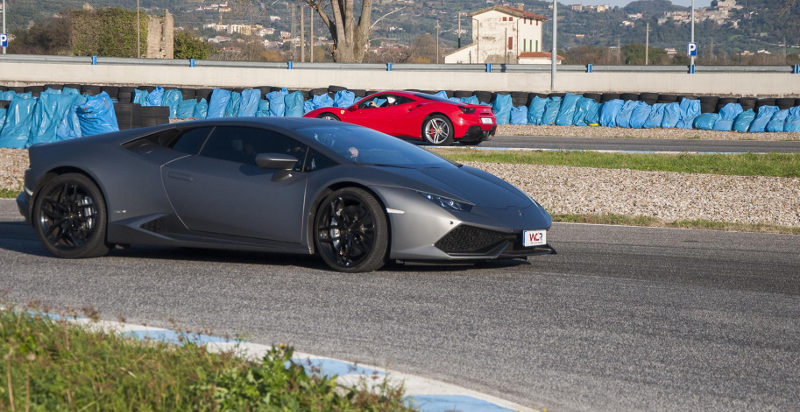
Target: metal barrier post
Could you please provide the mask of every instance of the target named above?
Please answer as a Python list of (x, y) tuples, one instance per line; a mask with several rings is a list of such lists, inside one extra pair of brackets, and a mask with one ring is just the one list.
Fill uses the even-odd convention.
[(195, 60), (194, 58), (190, 58), (189, 61), (189, 66), (191, 67), (195, 67)]
[(293, 61), (289, 61), (288, 60), (287, 65), (288, 70), (292, 70), (293, 68)]
[(487, 73), (491, 73), (492, 71), (492, 63), (486, 63), (486, 71)]
[(391, 62), (387, 62), (386, 65), (386, 70), (388, 71), (392, 71), (392, 64)]
[(796, 64), (794, 65), (793, 66), (793, 74), (800, 74), (800, 64)]
[(690, 65), (689, 68), (689, 74), (695, 74), (695, 65)]
[(93, 65), (97, 65), (97, 56), (91, 56), (91, 64)]
[(586, 72), (588, 73), (592, 73), (593, 71), (593, 64), (587, 64), (587, 67)]

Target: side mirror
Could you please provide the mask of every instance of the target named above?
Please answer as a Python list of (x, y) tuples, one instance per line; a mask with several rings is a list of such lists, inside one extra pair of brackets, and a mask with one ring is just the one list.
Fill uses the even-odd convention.
[(293, 169), (298, 159), (295, 157), (290, 155), (277, 153), (260, 153), (256, 155), (255, 162), (258, 167), (264, 169), (276, 169), (289, 171)]
[(351, 112), (353, 112), (357, 110), (357, 106), (355, 105), (353, 105), (347, 108), (347, 110)]

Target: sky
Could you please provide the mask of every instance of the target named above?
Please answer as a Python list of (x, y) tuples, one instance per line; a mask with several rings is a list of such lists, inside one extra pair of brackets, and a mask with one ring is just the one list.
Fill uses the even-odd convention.
[[(613, 6), (625, 6), (633, 0), (577, 0), (575, 1), (565, 1), (571, 4), (576, 3), (587, 5), (607, 4)], [(695, 0), (695, 7), (709, 7), (711, 0)], [(691, 6), (691, 0), (671, 0), (673, 4), (677, 5), (686, 6)], [(564, 1), (559, 1), (563, 3)]]

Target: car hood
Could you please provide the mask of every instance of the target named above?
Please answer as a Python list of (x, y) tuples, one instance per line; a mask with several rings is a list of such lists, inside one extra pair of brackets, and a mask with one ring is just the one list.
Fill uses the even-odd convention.
[[(484, 207), (497, 208), (515, 207), (522, 208), (533, 205), (530, 198), (514, 186), (491, 174), (478, 169), (467, 166), (448, 166), (437, 167), (404, 168), (396, 167), (378, 167), (386, 171), (418, 183), (423, 186), (407, 181), (404, 185), (416, 190), (429, 191), (435, 194), (458, 198)], [(403, 184), (400, 178), (397, 182)]]

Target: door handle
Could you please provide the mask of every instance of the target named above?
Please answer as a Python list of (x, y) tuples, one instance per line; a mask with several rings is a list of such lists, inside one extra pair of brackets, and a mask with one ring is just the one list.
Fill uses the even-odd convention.
[(174, 179), (181, 180), (189, 182), (193, 182), (193, 178), (191, 175), (183, 173), (172, 171), (167, 171), (167, 176)]

